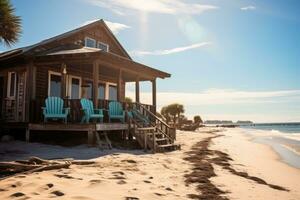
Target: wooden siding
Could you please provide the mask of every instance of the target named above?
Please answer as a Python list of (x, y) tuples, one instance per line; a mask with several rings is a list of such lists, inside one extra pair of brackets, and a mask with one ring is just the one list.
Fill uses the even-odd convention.
[(109, 51), (120, 56), (128, 58), (128, 57), (123, 50), (119, 46), (117, 43), (103, 25), (99, 23), (93, 26), (75, 33), (68, 37), (59, 39), (49, 43), (39, 46), (37, 49), (41, 51), (52, 49), (60, 46), (77, 43), (75, 44), (82, 44), (84, 47), (85, 41), (85, 37), (88, 37), (94, 39), (98, 42), (98, 41), (109, 45)]

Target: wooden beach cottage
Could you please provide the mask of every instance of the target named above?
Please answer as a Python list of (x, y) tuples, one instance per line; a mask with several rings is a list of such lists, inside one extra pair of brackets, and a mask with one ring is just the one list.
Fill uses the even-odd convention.
[[(26, 138), (29, 142), (30, 131), (66, 131), (70, 132), (83, 131), (88, 133), (88, 142), (92, 143), (98, 138), (98, 133), (106, 133), (112, 130), (124, 132), (136, 138), (142, 147), (158, 151), (177, 148), (174, 143), (176, 130), (169, 126), (156, 115), (156, 78), (169, 78), (170, 74), (134, 61), (118, 41), (103, 20), (99, 20), (65, 33), (43, 41), (34, 45), (5, 52), (0, 54), (0, 125), (2, 129), (23, 128), (26, 132)], [(117, 122), (108, 122), (106, 114), (103, 123), (80, 123), (83, 116), (80, 100), (82, 97), (92, 100), (94, 107), (107, 110), (109, 102), (114, 101), (120, 102), (127, 114), (125, 123)], [(52, 96), (60, 97), (64, 102), (64, 106), (70, 108), (67, 123), (55, 122), (44, 123), (42, 109), (45, 105), (45, 100)], [(152, 85), (152, 105), (140, 104), (140, 88), (138, 84), (142, 81), (150, 81)], [(124, 102), (125, 98), (125, 86), (126, 82), (135, 82), (135, 102), (129, 104)], [(132, 107), (137, 112), (134, 117), (131, 112)], [(142, 119), (147, 119), (150, 123), (141, 123)], [(131, 117), (127, 116), (129, 111)]]

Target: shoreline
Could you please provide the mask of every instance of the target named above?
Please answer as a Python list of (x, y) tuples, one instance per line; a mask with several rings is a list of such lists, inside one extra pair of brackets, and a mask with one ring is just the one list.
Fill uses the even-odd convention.
[(300, 169), (300, 142), (297, 137), (297, 139), (290, 137), (290, 135), (278, 135), (273, 133), (269, 131), (252, 129), (243, 128), (239, 128), (244, 135), (251, 141), (258, 144), (262, 144), (268, 146), (273, 152), (277, 154), (278, 158), (279, 161), (284, 163), (290, 166), (295, 168)]
[(300, 179), (300, 170), (282, 161), (280, 155), (272, 149), (272, 147), (266, 144), (256, 142), (248, 135), (244, 134), (243, 129), (236, 128), (238, 129), (227, 129), (223, 132), (224, 136), (223, 138), (217, 138), (213, 140), (212, 149), (224, 151), (230, 155), (233, 160), (231, 163), (237, 170), (246, 172), (255, 176), (257, 175), (267, 182), (284, 187), (291, 191), (287, 192), (283, 192), (258, 186), (258, 185), (233, 176), (229, 173), (224, 172), (220, 167), (215, 166), (217, 176), (214, 178), (215, 184), (220, 185), (226, 190), (227, 188), (230, 192), (227, 197), (234, 199), (300, 199), (300, 190), (297, 186)]

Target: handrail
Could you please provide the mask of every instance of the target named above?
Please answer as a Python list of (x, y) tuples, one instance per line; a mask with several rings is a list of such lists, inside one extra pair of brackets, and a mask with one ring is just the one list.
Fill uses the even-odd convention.
[(149, 110), (148, 109), (144, 107), (145, 106), (140, 103), (136, 102), (134, 103), (138, 105), (141, 107), (145, 110), (148, 111), (148, 115), (149, 114), (157, 120), (164, 124), (166, 127), (171, 128), (167, 123), (162, 120)]
[[(149, 115), (155, 119), (155, 121), (159, 121), (157, 122), (159, 123), (155, 122), (155, 124), (154, 124), (158, 131), (168, 138), (170, 140), (173, 142), (174, 142), (175, 138), (176, 137), (172, 138), (169, 133), (170, 133), (170, 130), (174, 128), (171, 127), (166, 123), (162, 120), (149, 110), (145, 108), (142, 104), (136, 102), (135, 104), (141, 108), (144, 110), (142, 111), (146, 111), (148, 115)], [(165, 132), (162, 127), (165, 126)], [(160, 124), (160, 127), (157, 125)], [(144, 114), (143, 112), (142, 114)]]

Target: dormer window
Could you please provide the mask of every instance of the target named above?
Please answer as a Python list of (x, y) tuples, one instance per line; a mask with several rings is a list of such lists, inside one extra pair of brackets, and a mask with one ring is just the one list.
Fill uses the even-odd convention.
[(98, 41), (97, 48), (98, 48), (104, 51), (108, 52), (109, 50), (109, 45), (105, 43), (99, 42)]
[(88, 37), (86, 37), (85, 40), (85, 46), (87, 47), (96, 48), (96, 40)]

